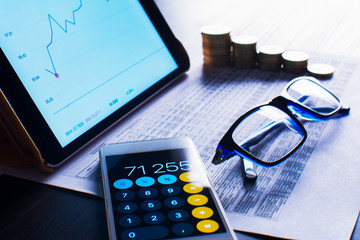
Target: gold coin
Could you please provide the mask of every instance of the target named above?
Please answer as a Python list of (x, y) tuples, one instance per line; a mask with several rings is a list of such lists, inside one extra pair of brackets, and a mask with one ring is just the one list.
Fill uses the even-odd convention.
[(310, 56), (306, 53), (298, 51), (287, 51), (283, 53), (282, 54), (282, 58), (285, 60), (283, 61), (300, 62), (308, 61), (309, 57)]
[(213, 25), (208, 25), (201, 28), (201, 33), (204, 35), (217, 36), (221, 35), (225, 35), (230, 34), (231, 30), (232, 30), (231, 27), (227, 26), (228, 25), (215, 24)]
[(268, 45), (264, 46), (263, 46), (258, 49), (258, 53), (260, 54), (273, 56), (271, 55), (280, 55), (284, 52), (284, 48), (280, 47), (281, 46), (271, 45), (266, 46)]
[(306, 53), (297, 51), (287, 51), (282, 54), (283, 64), (283, 68), (286, 72), (294, 74), (301, 74), (306, 72), (307, 64), (309, 57), (310, 56)]
[(335, 69), (332, 65), (319, 63), (315, 63), (317, 64), (312, 64), (307, 67), (308, 72), (313, 76), (322, 79), (327, 79), (332, 77), (335, 71)]
[(239, 36), (234, 36), (232, 37), (233, 55), (233, 65), (237, 68), (244, 69), (248, 69), (254, 67), (256, 63), (256, 55), (257, 57), (256, 48), (257, 38), (254, 37), (249, 35), (237, 35)]
[(217, 24), (215, 25), (211, 25), (205, 26), (201, 28), (201, 32), (203, 41), (203, 48), (204, 64), (210, 66), (226, 66), (230, 64), (231, 45), (230, 34), (231, 30), (230, 26)]
[(247, 35), (237, 35), (239, 36), (235, 36), (231, 38), (232, 42), (237, 45), (256, 45), (257, 41), (257, 38), (253, 36)]
[(281, 70), (282, 62), (281, 54), (285, 51), (282, 47), (273, 45), (268, 45), (270, 46), (263, 46), (258, 49), (258, 66), (260, 70), (265, 71), (269, 71), (273, 72)]

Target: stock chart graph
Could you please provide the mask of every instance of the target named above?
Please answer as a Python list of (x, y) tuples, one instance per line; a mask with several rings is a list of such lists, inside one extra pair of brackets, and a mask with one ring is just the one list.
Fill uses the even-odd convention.
[[(59, 141), (64, 146), (119, 108), (177, 67), (171, 56), (139, 2), (130, 0), (69, 0), (57, 1), (35, 0), (2, 0), (0, 4), (0, 46), (22, 82)], [(151, 72), (156, 67), (158, 72)]]

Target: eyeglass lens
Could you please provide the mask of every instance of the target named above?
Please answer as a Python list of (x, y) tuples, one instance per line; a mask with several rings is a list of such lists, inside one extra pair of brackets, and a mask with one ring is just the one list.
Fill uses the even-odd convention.
[[(320, 114), (330, 114), (336, 111), (340, 106), (340, 102), (337, 98), (324, 88), (310, 80), (302, 79), (303, 80), (296, 81), (290, 85), (287, 89), (287, 93), (291, 98), (295, 100), (316, 112)], [(303, 114), (303, 112), (299, 112), (297, 113)]]
[(232, 137), (237, 145), (252, 155), (265, 162), (271, 163), (277, 161), (291, 152), (301, 141), (304, 137), (304, 134), (296, 122), (292, 119), (286, 113), (279, 109), (270, 105), (266, 105), (259, 108), (246, 117), (239, 124), (234, 131)]

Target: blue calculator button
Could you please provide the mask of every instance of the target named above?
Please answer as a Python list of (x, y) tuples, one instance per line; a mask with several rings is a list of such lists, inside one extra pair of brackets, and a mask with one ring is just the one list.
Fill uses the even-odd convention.
[(122, 217), (119, 220), (119, 224), (124, 227), (126, 227), (128, 228), (137, 226), (141, 221), (141, 220), (138, 216), (134, 215), (126, 215)]
[(180, 193), (181, 191), (181, 190), (178, 186), (172, 185), (170, 186), (165, 186), (161, 189), (161, 193), (164, 195), (169, 196), (174, 196)]
[(180, 222), (184, 221), (188, 219), (190, 214), (186, 211), (181, 209), (175, 209), (177, 210), (173, 210), (168, 213), (168, 218), (171, 220), (176, 222)]
[(124, 191), (120, 191), (115, 194), (115, 198), (120, 201), (128, 201), (132, 200), (135, 196), (135, 193), (133, 191), (127, 190), (122, 190)]
[(158, 195), (158, 191), (156, 189), (152, 188), (145, 188), (141, 189), (138, 193), (138, 195), (142, 198), (143, 198), (147, 199), (156, 197)]
[(126, 202), (122, 203), (117, 206), (117, 210), (121, 213), (125, 213), (126, 214), (135, 212), (138, 208), (138, 207), (135, 203), (131, 202)]
[(145, 200), (145, 201), (140, 204), (142, 205), (140, 205), (143, 210), (150, 211), (154, 211), (160, 209), (161, 205), (161, 203), (157, 200)]
[(122, 239), (127, 240), (131, 240), (135, 239), (140, 240), (159, 239), (164, 238), (168, 236), (169, 232), (168, 228), (167, 228), (163, 226), (150, 226), (148, 227), (142, 227), (129, 229), (122, 232), (121, 237)]
[(158, 182), (165, 185), (169, 185), (175, 183), (177, 181), (177, 177), (173, 175), (169, 174), (167, 174), (159, 176), (157, 180), (158, 180)]
[(138, 186), (143, 187), (147, 187), (152, 186), (155, 182), (155, 180), (151, 177), (146, 176), (138, 178), (135, 182)]
[(133, 183), (131, 180), (127, 179), (118, 179), (120, 180), (116, 180), (113, 184), (114, 187), (118, 189), (126, 189), (130, 188), (133, 184)]
[(169, 208), (178, 208), (182, 207), (185, 203), (185, 202), (182, 198), (178, 197), (170, 197), (172, 198), (167, 198), (164, 203), (165, 203), (165, 207), (166, 206)]
[(144, 218), (143, 218), (146, 223), (151, 224), (153, 225), (162, 223), (165, 220), (165, 216), (161, 213), (157, 212), (151, 212), (153, 213), (149, 213), (144, 216)]

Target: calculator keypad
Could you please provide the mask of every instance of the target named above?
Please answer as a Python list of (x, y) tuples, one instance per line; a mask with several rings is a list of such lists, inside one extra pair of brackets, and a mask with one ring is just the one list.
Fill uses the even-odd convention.
[(137, 178), (134, 182), (128, 179), (120, 179), (115, 181), (113, 185), (117, 190), (114, 198), (117, 214), (115, 214), (115, 223), (121, 226), (121, 232), (119, 233), (122, 239), (156, 239), (182, 237), (193, 235), (198, 235), (216, 232), (221, 224), (221, 219), (215, 209), (215, 204), (210, 196), (210, 190), (202, 185), (199, 176), (192, 172), (185, 172), (177, 174), (164, 174), (155, 178), (148, 176), (144, 176)]

